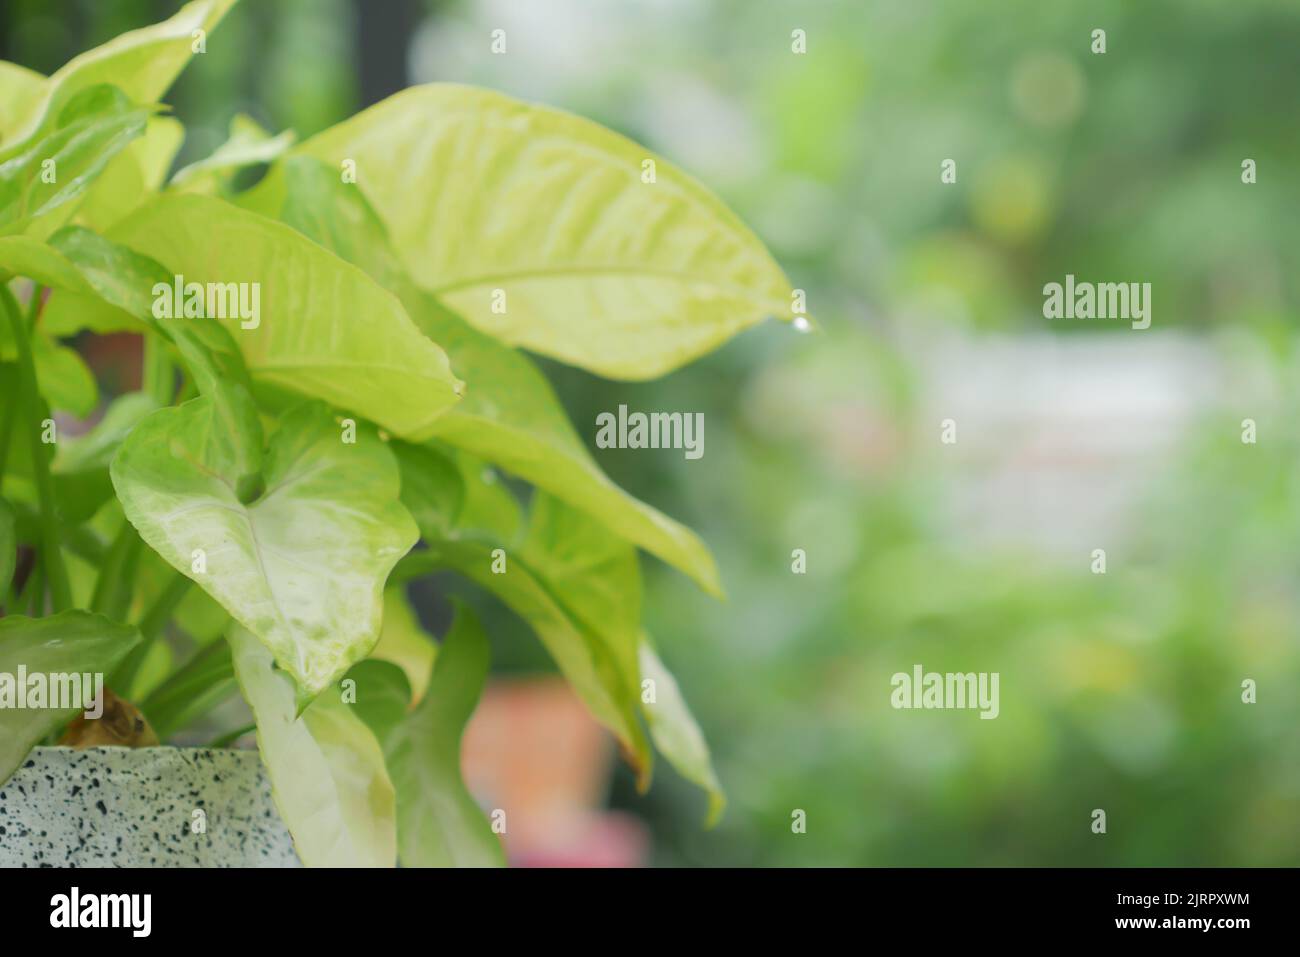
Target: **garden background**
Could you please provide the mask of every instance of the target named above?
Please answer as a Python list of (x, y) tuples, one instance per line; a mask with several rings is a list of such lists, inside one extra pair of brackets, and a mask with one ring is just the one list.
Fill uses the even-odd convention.
[[(703, 831), (704, 798), (662, 763), (646, 797), (564, 692), (541, 679), (550, 665), (526, 626), (469, 585), (439, 580), (414, 595), (431, 627), (445, 621), (448, 588), (475, 601), (493, 638), (496, 681), (470, 734), (469, 778), (484, 801), (523, 800), (546, 810), (547, 826), (511, 838), (517, 862), (804, 865), (1300, 865), (1300, 454), (1298, 369), (1300, 8), (1289, 0), (1099, 2), (790, 2), (786, 0), (484, 0), (256, 0), (239, 4), (167, 98), (191, 129), (177, 165), (208, 155), (238, 112), (305, 137), (414, 82), (472, 82), (584, 114), (642, 142), (715, 188), (774, 250), (819, 323), (814, 335), (769, 322), (698, 363), (651, 384), (614, 383), (540, 359), (601, 465), (628, 491), (698, 530), (717, 554), (730, 600), (717, 604), (672, 570), (645, 557), (647, 622), (706, 732), (731, 805), (717, 829)], [(49, 73), (78, 51), (171, 14), (176, 5), (155, 0), (0, 1), (0, 57)], [(928, 670), (1000, 672), (1000, 717), (891, 709), (890, 676), (919, 662)], [(595, 416), (618, 407), (705, 413), (705, 456), (695, 462), (672, 450), (595, 450)], [(1082, 280), (1152, 283), (1153, 325), (1043, 319), (1041, 287), (1070, 273)], [(106, 371), (104, 402), (134, 374), (113, 343), (87, 336), (77, 345)], [(944, 418), (957, 422), (957, 444), (939, 442)], [(1107, 834), (1092, 833), (1092, 809), (1107, 810)], [(957, 183), (940, 183), (942, 160), (956, 160)], [(807, 550), (807, 574), (790, 572), (795, 548)], [(1257, 681), (1258, 703), (1242, 703), (1241, 681)], [(791, 833), (792, 810), (807, 811), (807, 833)], [(1243, 159), (1256, 160), (1258, 183), (1242, 183)], [(1091, 52), (1093, 29), (1107, 30), (1107, 52)], [(1242, 443), (1244, 418), (1256, 420), (1258, 442)], [(791, 52), (793, 29), (806, 31), (807, 53)], [(1092, 573), (1095, 548), (1106, 549), (1107, 573)], [(505, 30), (506, 53), (490, 52), (494, 29)]]

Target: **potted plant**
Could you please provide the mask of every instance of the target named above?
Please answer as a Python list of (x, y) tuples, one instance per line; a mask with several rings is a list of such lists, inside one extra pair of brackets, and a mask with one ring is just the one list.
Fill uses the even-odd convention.
[[(90, 816), (109, 838), (157, 798), (135, 790), (164, 779), (176, 805), (156, 836), (131, 842), (115, 863), (250, 863), (293, 861), (268, 794), (305, 865), (498, 864), (511, 808), (479, 808), (460, 777), (459, 741), (488, 671), (488, 646), (475, 616), (462, 605), (441, 642), (419, 628), (403, 586), (434, 571), (452, 570), (485, 587), (530, 623), (587, 710), (611, 732), (644, 788), (650, 780), (653, 747), (708, 793), (712, 818), (723, 804), (703, 738), (641, 623), (639, 548), (678, 568), (714, 595), (722, 593), (712, 556), (696, 534), (620, 490), (600, 470), (525, 348), (614, 379), (645, 380), (681, 366), (767, 316), (792, 317), (790, 284), (754, 235), (699, 183), (630, 141), (581, 118), (464, 86), (411, 88), (300, 144), (237, 118), (226, 145), (167, 179), (182, 129), (157, 103), (190, 56), (203, 53), (233, 0), (196, 0), (165, 22), (120, 36), (45, 77), (5, 63), (0, 75), (0, 445), (0, 807), (29, 830), (59, 815)], [(66, 340), (84, 331), (138, 335), (144, 365), (140, 391), (114, 397), (89, 431), (70, 433), (99, 407), (97, 380)], [(259, 753), (171, 747), (195, 721), (240, 694), (253, 714)], [(59, 774), (59, 801), (22, 787), (23, 775)], [(23, 864), (31, 843), (0, 834), (0, 860)], [(267, 166), (254, 188), (237, 190), (235, 173), (253, 163)], [(106, 863), (100, 844), (68, 863)]]

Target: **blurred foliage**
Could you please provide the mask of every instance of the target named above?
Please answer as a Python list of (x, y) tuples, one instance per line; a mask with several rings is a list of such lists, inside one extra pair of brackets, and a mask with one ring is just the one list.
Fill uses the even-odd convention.
[[(650, 384), (613, 383), (542, 361), (589, 441), (597, 412), (617, 408), (704, 411), (707, 455), (694, 463), (673, 452), (597, 451), (601, 464), (629, 491), (698, 529), (717, 552), (731, 600), (720, 605), (647, 558), (649, 626), (707, 733), (732, 804), (718, 829), (702, 833), (703, 799), (666, 769), (645, 799), (621, 771), (612, 798), (650, 821), (660, 863), (764, 865), (1300, 865), (1300, 591), (1300, 446), (1293, 332), (1300, 281), (1294, 100), (1300, 76), (1300, 8), (1291, 0), (1044, 3), (1037, 1), (796, 4), (779, 0), (634, 0), (614, 6), (571, 0), (427, 3), (406, 51), (358, 49), (358, 18), (382, 17), (387, 4), (261, 0), (236, 9), (220, 43), (183, 76), (174, 99), (181, 117), (208, 130), (211, 142), (186, 144), (181, 163), (210, 151), (236, 112), (305, 136), (361, 107), (367, 61), (406, 56), (412, 81), (470, 81), (586, 114), (658, 149), (719, 191), (770, 245), (808, 299), (823, 332), (803, 337), (770, 323), (691, 368)], [(1240, 409), (1218, 408), (1192, 425), (1127, 518), (1126, 543), (1105, 577), (1035, 550), (975, 547), (954, 539), (935, 504), (961, 476), (941, 476), (933, 422), (921, 420), (925, 338), (940, 329), (1118, 337), (1135, 334), (1103, 323), (1050, 326), (1041, 316), (1042, 285), (1071, 271), (1083, 280), (1152, 282), (1155, 337), (1177, 327), (1227, 355), (1243, 340), (1266, 361), (1274, 388), (1256, 446), (1239, 442)], [(49, 71), (73, 51), (156, 17), (158, 4), (11, 0), (4, 13), (6, 58)], [(983, 722), (972, 712), (893, 711), (889, 676), (920, 661), (931, 670), (1001, 672), (1001, 717)], [(498, 669), (542, 668), (545, 658), (520, 624), (480, 601)], [(790, 550), (808, 549), (808, 575), (790, 574)], [(489, 32), (507, 29), (508, 55), (489, 54)], [(957, 159), (958, 183), (939, 185), (940, 161)], [(1241, 679), (1259, 682), (1259, 704), (1241, 703)], [(1240, 183), (1243, 158), (1258, 162), (1258, 185)], [(1092, 809), (1107, 810), (1108, 834), (1090, 833)], [(808, 54), (790, 53), (793, 28), (807, 30)], [(1108, 53), (1090, 53), (1090, 32), (1106, 28)], [(790, 833), (794, 808), (807, 811), (807, 834)], [(418, 591), (427, 616), (435, 589)]]

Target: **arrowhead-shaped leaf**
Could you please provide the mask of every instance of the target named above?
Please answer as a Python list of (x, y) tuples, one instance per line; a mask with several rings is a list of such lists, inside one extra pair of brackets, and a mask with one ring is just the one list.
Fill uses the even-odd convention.
[[(315, 696), (371, 650), (379, 636), (384, 582), (394, 563), (412, 547), (419, 533), (399, 501), (398, 472), (391, 454), (377, 438), (359, 429), (354, 444), (344, 444), (340, 427), (320, 404), (305, 404), (287, 413), (267, 444), (262, 474), (264, 490), (253, 502), (239, 486), (243, 467), (233, 445), (252, 443), (253, 436), (228, 436), (229, 420), (218, 419), (212, 399), (204, 397), (150, 415), (135, 427), (112, 462), (111, 478), (125, 512), (144, 540), (175, 568), (193, 579), (270, 649), (278, 664), (297, 680), (305, 701)], [(201, 555), (207, 570), (195, 571), (196, 554)]]

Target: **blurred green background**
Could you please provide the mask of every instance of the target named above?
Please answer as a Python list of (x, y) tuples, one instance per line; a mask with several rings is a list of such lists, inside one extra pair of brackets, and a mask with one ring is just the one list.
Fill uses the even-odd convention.
[[(770, 322), (694, 366), (652, 384), (618, 384), (542, 361), (600, 462), (627, 490), (700, 530), (719, 557), (730, 600), (717, 604), (648, 558), (647, 622), (703, 725), (732, 803), (719, 828), (701, 830), (704, 799), (663, 764), (648, 797), (618, 770), (609, 800), (645, 820), (654, 863), (722, 865), (1300, 865), (1300, 485), (1295, 333), (1300, 280), (1299, 169), (1300, 7), (1292, 0), (890, 2), (498, 0), (244, 0), (167, 99), (190, 128), (180, 164), (210, 153), (236, 111), (307, 136), (412, 82), (470, 81), (582, 113), (645, 143), (716, 189), (775, 251), (821, 327), (810, 336)], [(173, 12), (171, 2), (0, 2), (0, 56), (49, 73), (75, 52)], [(920, 663), (928, 670), (1000, 672), (1001, 716), (891, 709), (890, 676)], [(595, 415), (617, 407), (705, 413), (706, 453), (594, 450)], [(1042, 286), (1069, 273), (1087, 281), (1152, 283), (1153, 325), (1043, 319)], [(490, 608), (498, 671), (528, 673), (548, 665), (521, 622)], [(957, 422), (957, 444), (940, 444), (940, 422)], [(1092, 809), (1107, 810), (1107, 834), (1091, 833)], [(794, 548), (807, 550), (807, 574), (791, 574)], [(1107, 574), (1091, 573), (1094, 548), (1107, 550)], [(507, 53), (490, 53), (492, 30), (506, 30)], [(1107, 30), (1107, 53), (1090, 52), (1094, 28)], [(807, 31), (807, 54), (791, 53), (793, 29)], [(1244, 158), (1258, 163), (1258, 183), (1241, 183)], [(1241, 702), (1245, 678), (1258, 682), (1258, 704)], [(807, 811), (807, 833), (791, 833), (792, 810)], [(958, 182), (940, 183), (940, 162), (952, 158)], [(1241, 442), (1244, 418), (1257, 421), (1258, 442)]]

